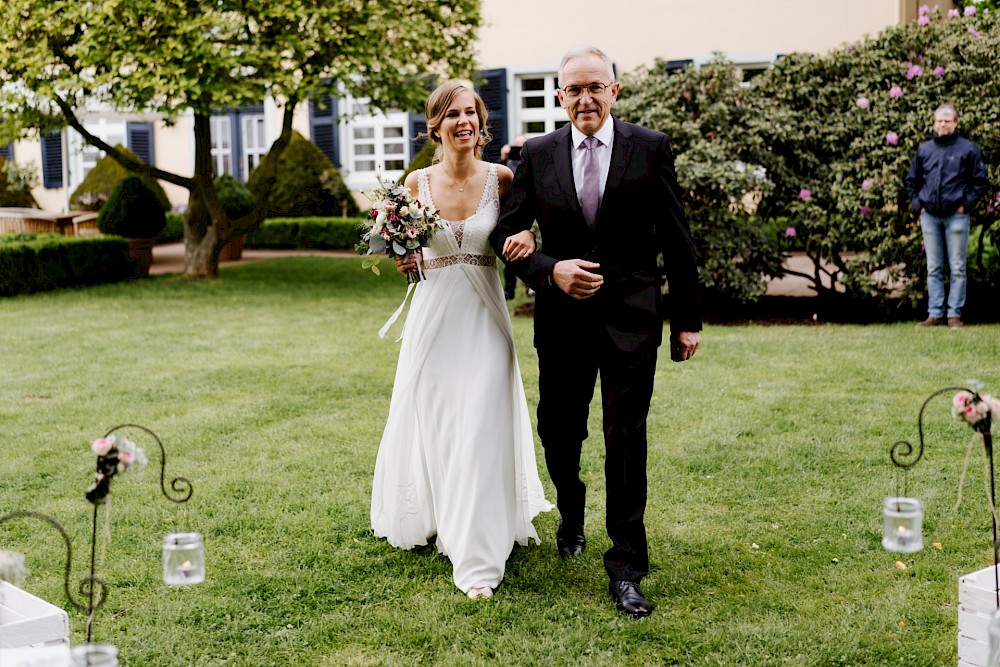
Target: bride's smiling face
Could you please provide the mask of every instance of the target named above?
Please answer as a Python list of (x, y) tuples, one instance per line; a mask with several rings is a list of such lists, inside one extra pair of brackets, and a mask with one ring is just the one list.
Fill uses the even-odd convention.
[(458, 150), (474, 150), (478, 144), (480, 133), (480, 120), (476, 107), (475, 99), (471, 91), (461, 90), (453, 98), (445, 113), (438, 131), (443, 147)]

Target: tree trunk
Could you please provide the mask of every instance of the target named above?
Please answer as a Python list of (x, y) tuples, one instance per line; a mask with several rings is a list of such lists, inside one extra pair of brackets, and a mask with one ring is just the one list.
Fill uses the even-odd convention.
[(217, 277), (220, 251), (226, 241), (220, 239), (218, 233), (219, 226), (213, 223), (211, 216), (198, 190), (191, 192), (184, 222), (185, 230), (185, 275), (195, 277)]

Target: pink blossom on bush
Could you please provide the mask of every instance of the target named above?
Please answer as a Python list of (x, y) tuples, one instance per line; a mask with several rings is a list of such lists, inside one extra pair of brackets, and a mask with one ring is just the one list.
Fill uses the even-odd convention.
[(872, 211), (870, 207), (866, 206), (861, 206), (859, 209), (859, 213), (863, 216), (867, 216), (871, 214)]
[(889, 91), (889, 98), (900, 98), (903, 94), (902, 87), (893, 85)]
[(788, 227), (785, 231), (785, 236), (788, 237), (795, 237), (796, 235), (796, 231), (794, 227)]
[(918, 25), (927, 25), (931, 22), (929, 16), (925, 15), (921, 15), (918, 19), (917, 21)]
[(891, 131), (886, 134), (885, 138), (885, 142), (889, 145), (894, 145), (892, 146), (898, 145), (899, 139), (899, 135), (895, 132)]
[(964, 16), (968, 17), (976, 15), (976, 7), (971, 5), (964, 7)]
[(800, 189), (799, 196), (798, 194), (799, 199), (803, 201), (807, 201), (811, 198), (812, 194), (810, 190), (804, 188)]
[(859, 97), (856, 101), (856, 105), (861, 108), (866, 109), (870, 108), (870, 102), (868, 98), (864, 97)]
[(918, 11), (919, 16), (924, 16), (928, 15), (930, 11), (930, 7), (927, 5), (920, 5)]
[(923, 71), (920, 65), (910, 65), (906, 73), (906, 79), (911, 80), (921, 75)]
[(864, 179), (862, 182), (861, 186), (862, 190), (868, 190), (872, 187), (873, 183), (874, 182), (870, 179)]
[(987, 208), (987, 212), (992, 213), (996, 210), (996, 207), (992, 204), (988, 204), (986, 208)]
[(952, 9), (948, 11), (948, 18), (956, 18), (960, 17), (960, 11), (957, 9)]
[(981, 34), (973, 27), (969, 27), (969, 32), (972, 36), (973, 38), (977, 40), (981, 39)]
[(933, 71), (934, 76), (939, 78), (944, 76), (945, 70), (942, 66), (938, 65), (940, 66), (935, 67)]

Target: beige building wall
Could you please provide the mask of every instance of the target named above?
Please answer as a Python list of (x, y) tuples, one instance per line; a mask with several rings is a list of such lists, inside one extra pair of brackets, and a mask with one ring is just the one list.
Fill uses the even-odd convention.
[[(600, 47), (614, 60), (620, 72), (630, 71), (641, 65), (651, 65), (657, 56), (670, 61), (710, 55), (718, 50), (738, 57), (804, 51), (821, 53), (917, 16), (918, 0), (682, 0), (577, 0), (567, 3), (544, 0), (482, 0), (484, 25), (480, 33), (479, 61), (485, 68), (556, 62), (565, 50), (584, 43)], [(938, 3), (945, 10), (953, 5), (947, 0)]]

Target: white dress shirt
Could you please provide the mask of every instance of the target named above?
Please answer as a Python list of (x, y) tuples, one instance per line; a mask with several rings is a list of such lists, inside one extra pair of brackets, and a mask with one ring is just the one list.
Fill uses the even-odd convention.
[[(600, 178), (600, 196), (602, 201), (608, 176), (614, 139), (613, 118), (609, 115), (602, 126), (594, 135), (600, 143), (596, 150), (601, 173)], [(582, 200), (584, 160), (587, 149), (582, 145), (587, 136), (574, 126), (571, 126), (571, 134), (574, 148), (572, 155), (573, 175), (578, 201)]]

